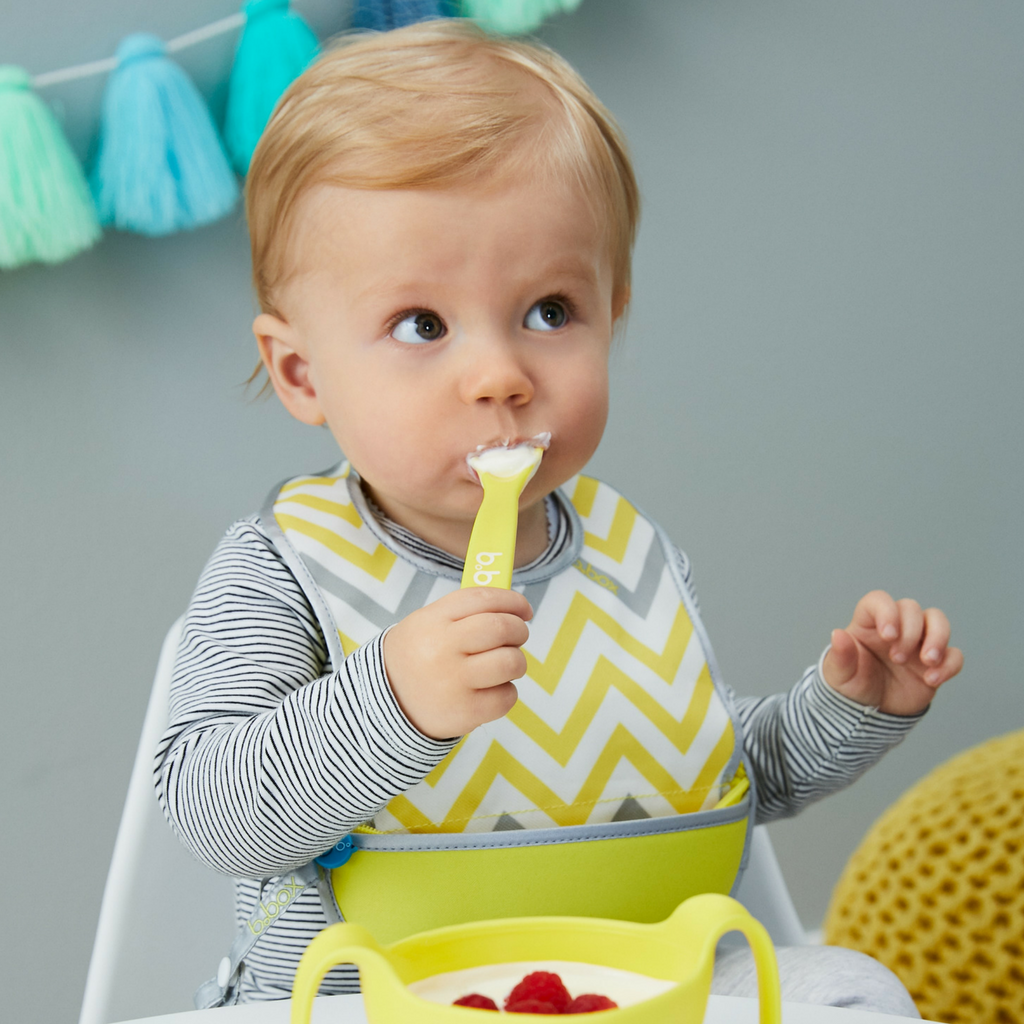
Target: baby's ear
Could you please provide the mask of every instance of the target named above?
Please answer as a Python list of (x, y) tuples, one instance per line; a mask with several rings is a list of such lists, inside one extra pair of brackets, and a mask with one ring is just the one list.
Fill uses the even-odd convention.
[(262, 360), (274, 389), (285, 408), (299, 421), (312, 425), (319, 425), (325, 422), (311, 376), (307, 349), (295, 329), (286, 321), (271, 313), (261, 313), (253, 321), (253, 330)]
[(613, 324), (618, 322), (627, 309), (631, 296), (631, 285), (624, 285), (613, 294), (612, 309), (612, 316)]

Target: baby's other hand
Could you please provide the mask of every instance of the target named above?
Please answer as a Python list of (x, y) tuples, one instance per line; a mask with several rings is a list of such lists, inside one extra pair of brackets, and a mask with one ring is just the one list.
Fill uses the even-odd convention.
[(528, 600), (518, 592), (496, 588), (475, 587), (457, 590), (405, 617), (385, 635), (383, 649), (386, 670), (393, 693), (406, 717), (421, 733), (439, 740), (463, 735), (479, 725), (503, 717), (516, 703), (518, 692), (512, 681), (526, 674), (526, 659), (520, 648), (530, 635), (527, 624), (533, 613)]
[(849, 627), (833, 630), (830, 650), (824, 659), (823, 674), (826, 682), (839, 692), (859, 703), (876, 706), (883, 712), (906, 716), (916, 714), (928, 706), (940, 686), (959, 672), (963, 663), (962, 651), (948, 646), (950, 624), (944, 613), (936, 608), (922, 609), (916, 601), (909, 599), (895, 600), (886, 592), (878, 590), (869, 593), (858, 602)]

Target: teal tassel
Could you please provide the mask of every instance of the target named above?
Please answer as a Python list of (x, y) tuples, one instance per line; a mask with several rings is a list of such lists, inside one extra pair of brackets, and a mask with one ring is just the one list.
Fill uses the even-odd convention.
[(103, 101), (99, 152), (91, 179), (101, 223), (151, 236), (159, 236), (208, 223), (228, 214), (238, 199), (238, 186), (207, 108), (197, 89), (182, 69), (167, 57), (164, 41), (147, 33), (125, 37), (116, 53), (119, 63), (108, 83)]
[(509, 35), (522, 34), (534, 31), (547, 18), (558, 13), (574, 11), (582, 0), (462, 0), (462, 11), (464, 15), (474, 20), (487, 30)]
[(1, 66), (0, 71), (0, 268), (10, 269), (32, 261), (55, 263), (69, 258), (94, 244), (101, 234), (93, 203), (82, 171), (52, 112), (32, 90), (29, 75), (19, 67)]
[(236, 169), (243, 175), (247, 172), (252, 153), (277, 102), (287, 87), (316, 57), (319, 49), (316, 37), (301, 17), (289, 11), (289, 0), (248, 0), (243, 9), (246, 16), (246, 24), (237, 49), (231, 74), (224, 131), (226, 145)]

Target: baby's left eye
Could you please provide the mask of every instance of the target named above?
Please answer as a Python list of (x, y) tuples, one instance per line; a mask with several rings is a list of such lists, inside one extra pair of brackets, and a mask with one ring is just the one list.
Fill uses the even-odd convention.
[(548, 331), (557, 330), (566, 324), (569, 319), (569, 314), (564, 304), (556, 299), (545, 299), (535, 304), (528, 312), (524, 320), (524, 326), (530, 330)]
[(390, 336), (399, 341), (409, 344), (421, 344), (433, 341), (444, 336), (448, 332), (444, 323), (438, 315), (428, 310), (408, 315), (395, 324), (390, 331)]

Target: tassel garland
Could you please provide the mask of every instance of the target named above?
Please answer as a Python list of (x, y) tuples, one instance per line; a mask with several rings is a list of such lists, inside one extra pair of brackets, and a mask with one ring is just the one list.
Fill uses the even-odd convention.
[(252, 153), (280, 97), (293, 80), (315, 59), (319, 49), (316, 37), (301, 17), (289, 11), (289, 0), (248, 0), (243, 9), (246, 16), (246, 23), (237, 49), (231, 74), (224, 130), (225, 142), (235, 168), (241, 175), (247, 173)]
[[(53, 71), (32, 78), (22, 68), (0, 65), (0, 269), (9, 269), (32, 261), (55, 262), (67, 259), (97, 242), (103, 224), (155, 237), (209, 223), (231, 211), (240, 194), (231, 163), (244, 176), (263, 130), (284, 90), (318, 56), (318, 41), (304, 20), (290, 10), (289, 0), (246, 0), (241, 11), (165, 42), (147, 33), (126, 36), (114, 57)], [(384, 31), (435, 18), (469, 16), (491, 31), (513, 35), (533, 31), (549, 15), (574, 10), (582, 0), (353, 0), (352, 27)], [(33, 90), (110, 71), (102, 106), (100, 138), (89, 184), (54, 115)], [(232, 68), (222, 143), (203, 99), (186, 73), (166, 55), (235, 29), (244, 24)]]
[(211, 222), (228, 213), (238, 199), (238, 186), (206, 105), (195, 86), (180, 67), (166, 57), (166, 45), (158, 37), (143, 32), (124, 38), (117, 51), (118, 66), (111, 74), (103, 100), (100, 149), (91, 180), (101, 223), (156, 237)]
[(27, 71), (12, 65), (0, 67), (0, 268), (10, 269), (35, 260), (52, 263), (67, 259), (95, 243), (101, 233), (84, 175), (52, 112), (33, 91)]
[(462, 10), (465, 15), (476, 21), (484, 28), (490, 31), (511, 35), (528, 33), (536, 29), (547, 18), (558, 13), (571, 12), (579, 6), (581, 0), (462, 0)]

